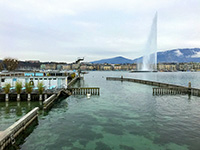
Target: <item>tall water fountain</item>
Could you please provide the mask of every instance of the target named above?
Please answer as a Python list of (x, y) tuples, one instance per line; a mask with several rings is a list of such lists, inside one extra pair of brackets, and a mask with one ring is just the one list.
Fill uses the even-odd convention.
[(150, 33), (147, 41), (146, 46), (144, 50), (143, 62), (142, 63), (142, 69), (140, 70), (145, 71), (157, 71), (157, 12), (154, 17), (153, 22), (152, 24)]

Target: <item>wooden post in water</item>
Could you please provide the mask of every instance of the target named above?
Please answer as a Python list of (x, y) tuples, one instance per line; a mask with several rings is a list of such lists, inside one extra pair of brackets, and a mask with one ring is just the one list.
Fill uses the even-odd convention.
[(47, 98), (47, 94), (45, 94), (44, 97), (45, 101)]
[(191, 82), (189, 82), (188, 85), (188, 94), (191, 95)]
[(8, 102), (9, 100), (9, 95), (7, 94), (5, 94), (5, 101)]
[(123, 76), (121, 76), (121, 81), (123, 81)]

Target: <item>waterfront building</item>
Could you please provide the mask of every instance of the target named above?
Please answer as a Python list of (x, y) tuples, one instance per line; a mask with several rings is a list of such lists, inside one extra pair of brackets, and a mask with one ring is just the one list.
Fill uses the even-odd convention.
[(63, 70), (71, 70), (72, 69), (72, 65), (70, 64), (64, 64), (66, 65), (62, 65)]
[(87, 68), (87, 70), (94, 70), (94, 66), (92, 65), (88, 65)]
[(85, 64), (81, 64), (80, 69), (83, 70), (87, 70), (87, 66)]
[(50, 64), (43, 64), (39, 67), (42, 69), (49, 70), (56, 70), (57, 68), (57, 64), (53, 63), (48, 63)]
[(43, 82), (45, 89), (63, 88), (67, 88), (67, 79), (68, 77), (66, 73), (56, 72), (32, 72), (18, 73), (15, 72), (11, 73), (1, 73), (0, 76), (0, 86), (1, 88), (4, 87), (5, 83), (10, 83), (13, 89), (15, 86), (15, 84), (17, 81), (22, 82), (23, 86), (28, 82), (28, 83), (31, 82), (33, 83), (34, 87), (38, 87), (37, 86), (39, 82)]
[(130, 64), (125, 64), (121, 66), (121, 70), (128, 71), (126, 70), (130, 70)]
[(106, 63), (103, 67), (103, 70), (108, 71), (113, 70), (113, 67), (111, 65), (107, 64)]
[(121, 70), (121, 65), (119, 64), (115, 64), (114, 66), (114, 70)]
[(157, 64), (158, 71), (168, 71), (166, 72), (171, 71), (169, 72), (173, 71), (177, 71), (177, 65), (174, 63), (158, 63), (158, 66)]
[(75, 63), (73, 64), (72, 65), (72, 70), (77, 70), (79, 66), (80, 65)]

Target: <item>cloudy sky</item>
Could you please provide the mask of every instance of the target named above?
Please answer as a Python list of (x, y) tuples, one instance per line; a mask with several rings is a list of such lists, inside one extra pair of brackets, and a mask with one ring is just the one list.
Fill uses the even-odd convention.
[(167, 50), (177, 48), (187, 48), (200, 47), (200, 0), (58, 0), (0, 0), (0, 59), (7, 57), (13, 57), (22, 60), (60, 61), (71, 62), (77, 59), (77, 57), (85, 57), (85, 61), (90, 61), (118, 56), (122, 56), (133, 59), (143, 55), (145, 46), (155, 12), (158, 11), (158, 51)]

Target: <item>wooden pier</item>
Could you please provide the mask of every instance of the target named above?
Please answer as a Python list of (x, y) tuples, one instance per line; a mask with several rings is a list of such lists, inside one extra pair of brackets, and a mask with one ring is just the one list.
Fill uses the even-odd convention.
[(39, 109), (40, 108), (36, 107), (12, 125), (5, 130), (0, 132), (0, 150), (2, 150), (6, 149), (7, 146), (15, 144), (15, 140), (19, 134), (21, 134), (36, 118), (37, 120), (38, 115), (38, 111)]
[(157, 86), (161, 88), (153, 88), (153, 94), (157, 95), (161, 93), (170, 94), (174, 93), (179, 94), (190, 94), (194, 96), (200, 96), (200, 89), (196, 88), (192, 88), (190, 82), (188, 87), (179, 85), (172, 84), (160, 82), (154, 81), (145, 80), (129, 78), (119, 77), (107, 77), (106, 80), (122, 81), (126, 81), (139, 83), (153, 86)]
[(96, 87), (82, 87), (80, 88), (70, 88), (72, 95), (85, 95), (89, 94), (94, 95), (100, 95), (100, 88)]

